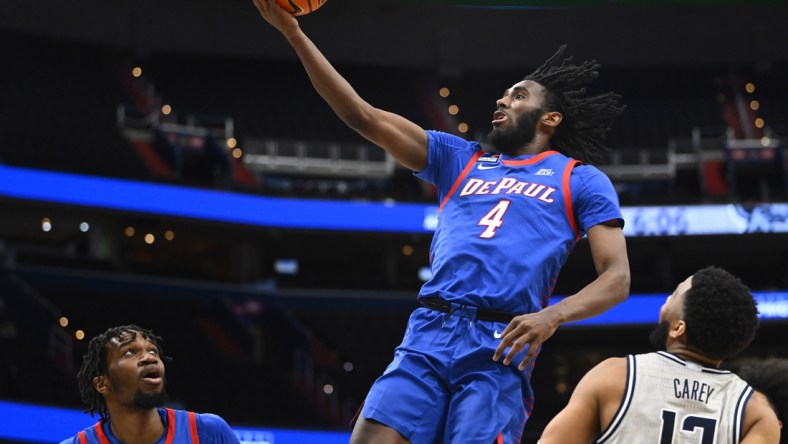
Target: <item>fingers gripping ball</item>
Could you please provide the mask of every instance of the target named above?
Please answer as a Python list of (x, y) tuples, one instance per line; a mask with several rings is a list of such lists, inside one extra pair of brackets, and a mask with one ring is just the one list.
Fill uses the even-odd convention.
[(279, 5), (287, 11), (296, 16), (305, 15), (316, 10), (322, 6), (328, 0), (276, 0)]

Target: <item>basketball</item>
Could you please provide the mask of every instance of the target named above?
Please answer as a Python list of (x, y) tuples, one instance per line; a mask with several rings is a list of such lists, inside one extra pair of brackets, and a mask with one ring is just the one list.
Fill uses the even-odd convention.
[(296, 16), (305, 15), (316, 10), (322, 6), (328, 0), (276, 0), (279, 5), (286, 10)]

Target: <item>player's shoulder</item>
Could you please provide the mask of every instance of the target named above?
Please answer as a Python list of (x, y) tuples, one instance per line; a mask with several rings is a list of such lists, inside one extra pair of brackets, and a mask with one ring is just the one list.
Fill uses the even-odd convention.
[(197, 413), (197, 420), (202, 421), (208, 424), (226, 424), (227, 422), (220, 416), (214, 413)]
[(752, 438), (758, 438), (757, 442), (779, 442), (782, 425), (778, 417), (776, 412), (767, 399), (759, 395), (763, 395), (758, 392), (753, 391), (747, 400), (744, 415), (742, 428), (745, 437)]
[(209, 413), (196, 413), (197, 421), (207, 425), (225, 425), (227, 424), (225, 420), (217, 414)]
[(230, 430), (228, 423), (220, 416), (212, 413), (196, 413), (196, 419), (198, 424), (198, 428), (206, 430), (223, 430), (225, 429)]
[(576, 396), (597, 399), (618, 399), (625, 389), (627, 372), (626, 358), (608, 358), (597, 364), (582, 377), (575, 390)]
[(571, 181), (573, 189), (576, 188), (610, 192), (613, 188), (611, 180), (605, 173), (595, 166), (585, 164), (581, 164), (574, 167), (571, 174)]
[(84, 434), (88, 442), (95, 442), (95, 435), (89, 431), (95, 426), (90, 426), (81, 431), (73, 436), (61, 441), (60, 440), (60, 444), (81, 444), (80, 434)]
[(603, 177), (608, 177), (605, 173), (596, 166), (584, 163), (580, 163), (575, 166), (572, 172), (572, 174), (580, 176), (584, 178), (600, 176)]
[(583, 379), (590, 381), (607, 382), (619, 376), (626, 376), (627, 366), (627, 358), (621, 357), (611, 357), (600, 362), (589, 370), (586, 374)]
[(628, 357), (611, 357), (602, 361), (593, 368), (587, 374), (588, 379), (592, 382), (595, 387), (601, 391), (616, 390), (620, 389), (623, 385), (627, 377), (628, 369)]
[(471, 151), (477, 151), (480, 147), (479, 143), (474, 141), (470, 141), (456, 135), (436, 130), (427, 130), (427, 134), (430, 141), (433, 144), (450, 147), (455, 150), (465, 149)]
[(626, 370), (627, 366), (628, 357), (609, 357), (599, 363), (595, 366), (594, 370), (601, 373), (612, 372), (620, 372), (618, 371)]
[(95, 425), (91, 425), (73, 436), (61, 441), (60, 440), (60, 444), (81, 444), (79, 437), (80, 433), (84, 433), (90, 442), (90, 436), (93, 434), (89, 431), (95, 427)]

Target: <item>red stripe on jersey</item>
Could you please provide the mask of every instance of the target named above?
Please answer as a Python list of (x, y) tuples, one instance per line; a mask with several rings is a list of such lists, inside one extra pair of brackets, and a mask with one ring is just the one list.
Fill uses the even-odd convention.
[(523, 397), (523, 401), (525, 405), (526, 414), (529, 416), (532, 411), (533, 407), (533, 403), (527, 399)]
[(104, 433), (102, 427), (101, 421), (98, 421), (94, 427), (98, 439), (101, 444), (110, 444), (110, 442)]
[(477, 159), (484, 153), (481, 149), (478, 152), (474, 154), (458, 177), (449, 191), (444, 198), (439, 207), (438, 212), (440, 212), (453, 194), (456, 190), (462, 181), (468, 174), (475, 164)]
[(570, 159), (563, 173), (562, 182), (562, 188), (568, 220), (577, 240), (579, 240), (580, 236), (574, 214), (571, 195), (570, 182), (570, 175), (575, 166), (581, 164), (581, 162), (574, 159)]
[(559, 152), (553, 150), (549, 150), (540, 153), (537, 155), (531, 158), (523, 160), (502, 160), (503, 164), (510, 166), (521, 166), (534, 164), (542, 160), (547, 157), (555, 154), (559, 154)]
[(167, 415), (167, 420), (168, 424), (166, 437), (165, 440), (165, 444), (172, 444), (174, 439), (176, 418), (174, 409), (166, 409)]
[(193, 412), (188, 412), (188, 417), (189, 427), (191, 438), (192, 444), (199, 444), (199, 438), (197, 432), (196, 414)]
[(503, 435), (502, 433), (498, 435), (496, 442), (496, 444), (503, 444)]
[(84, 431), (80, 431), (79, 433), (78, 431), (78, 437), (80, 444), (88, 444), (86, 435)]

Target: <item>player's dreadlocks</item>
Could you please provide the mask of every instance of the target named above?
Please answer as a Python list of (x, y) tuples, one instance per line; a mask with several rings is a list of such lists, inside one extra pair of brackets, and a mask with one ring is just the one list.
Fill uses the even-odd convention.
[(579, 65), (574, 64), (572, 56), (565, 55), (567, 45), (563, 45), (545, 63), (523, 79), (535, 81), (546, 88), (545, 103), (544, 107), (546, 111), (559, 111), (563, 116), (563, 120), (556, 130), (551, 140), (554, 148), (566, 155), (588, 163), (595, 163), (601, 161), (602, 153), (611, 150), (602, 142), (616, 117), (623, 113), (625, 106), (618, 106), (621, 96), (611, 92), (594, 96), (586, 96), (586, 85), (596, 78), (601, 65), (594, 60), (584, 62)]
[(160, 356), (164, 356), (161, 347), (162, 338), (153, 334), (153, 332), (135, 325), (126, 325), (110, 328), (105, 332), (93, 338), (88, 345), (88, 351), (83, 357), (83, 362), (77, 376), (80, 393), (83, 401), (88, 407), (84, 412), (92, 414), (97, 411), (102, 419), (109, 419), (109, 413), (105, 399), (95, 388), (93, 384), (94, 378), (107, 373), (108, 366), (107, 359), (107, 343), (114, 338), (119, 340), (125, 332), (133, 335), (140, 334), (158, 348)]

